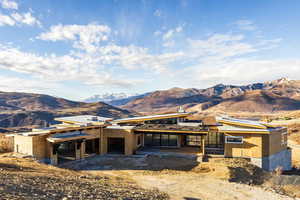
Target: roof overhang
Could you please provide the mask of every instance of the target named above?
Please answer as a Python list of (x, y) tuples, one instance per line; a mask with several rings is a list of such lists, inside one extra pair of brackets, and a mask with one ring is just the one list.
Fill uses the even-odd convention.
[(167, 130), (151, 129), (134, 129), (135, 133), (145, 132), (150, 133), (150, 132), (153, 133), (160, 133), (162, 134), (167, 133), (171, 133), (183, 135), (188, 134), (186, 135), (191, 134), (196, 134), (207, 135), (208, 133), (208, 131), (196, 131), (180, 130)]
[(63, 133), (59, 135), (54, 135), (47, 138), (47, 142), (48, 141), (52, 143), (59, 143), (69, 141), (71, 141), (83, 139), (94, 139), (99, 138), (99, 136), (87, 134), (85, 133), (81, 133), (70, 135), (64, 135)]
[(113, 123), (123, 123), (138, 122), (149, 121), (153, 120), (166, 119), (177, 118), (186, 117), (192, 114), (193, 113), (173, 113), (169, 114), (153, 115), (146, 116), (136, 117), (120, 119), (114, 120)]

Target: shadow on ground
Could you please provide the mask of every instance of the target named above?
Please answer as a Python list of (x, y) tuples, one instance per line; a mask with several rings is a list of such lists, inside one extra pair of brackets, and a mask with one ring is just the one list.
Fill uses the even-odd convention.
[(148, 170), (157, 171), (166, 169), (175, 170), (187, 171), (191, 170), (196, 167), (200, 163), (195, 159), (187, 158), (183, 157), (158, 155), (137, 155), (133, 156), (115, 155), (107, 155), (103, 156), (95, 156), (84, 159), (85, 160), (72, 161), (59, 165), (59, 167), (71, 169), (76, 170)]

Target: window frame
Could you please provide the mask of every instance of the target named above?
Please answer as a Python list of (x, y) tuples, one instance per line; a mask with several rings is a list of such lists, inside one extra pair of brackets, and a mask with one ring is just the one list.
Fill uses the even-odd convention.
[[(230, 144), (243, 144), (244, 140), (242, 139), (245, 137), (241, 136), (225, 136), (225, 143)], [(236, 142), (228, 141), (228, 138), (237, 138), (241, 139), (241, 142)]]
[(287, 140), (285, 140), (285, 137), (288, 137), (284, 135), (287, 135), (289, 133), (286, 131), (284, 132), (282, 132), (281, 135), (281, 144), (282, 146), (287, 145)]

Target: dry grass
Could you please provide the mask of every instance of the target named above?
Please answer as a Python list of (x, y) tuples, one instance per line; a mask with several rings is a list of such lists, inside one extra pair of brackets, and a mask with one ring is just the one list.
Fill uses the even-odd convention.
[(93, 199), (154, 199), (168, 199), (167, 195), (156, 190), (143, 189), (137, 186), (134, 182), (118, 177), (104, 176), (106, 175), (96, 176), (85, 172), (81, 172), (65, 169), (63, 169), (52, 166), (41, 164), (31, 159), (15, 158), (10, 157), (10, 154), (0, 154), (0, 199), (46, 199), (86, 199), (84, 200)]

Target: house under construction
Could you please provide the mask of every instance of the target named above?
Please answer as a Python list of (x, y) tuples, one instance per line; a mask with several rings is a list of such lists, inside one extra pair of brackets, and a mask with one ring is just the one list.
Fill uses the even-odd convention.
[(241, 120), (228, 117), (208, 117), (201, 120), (188, 120), (187, 117), (192, 113), (180, 112), (168, 114), (126, 118), (114, 120), (110, 118), (86, 115), (57, 118), (55, 120), (62, 123), (45, 128), (34, 129), (30, 132), (27, 132), (14, 134), (14, 151), (17, 152), (31, 155), (40, 160), (56, 165), (67, 160), (71, 160), (82, 159), (88, 156), (96, 154), (104, 155), (117, 153), (118, 154), (130, 155), (135, 154), (137, 150), (144, 148), (166, 148), (171, 151), (186, 148), (190, 148), (196, 150), (198, 155), (202, 156), (212, 154), (222, 155), (225, 157), (238, 157), (249, 158), (254, 164), (266, 170), (271, 171), (280, 166), (285, 170), (291, 169), (291, 152), (287, 145), (287, 128), (273, 126), (267, 123), (245, 120)]

